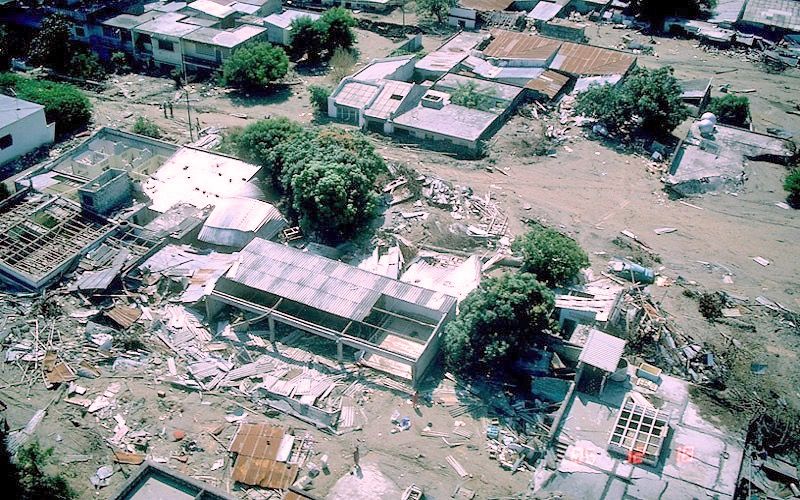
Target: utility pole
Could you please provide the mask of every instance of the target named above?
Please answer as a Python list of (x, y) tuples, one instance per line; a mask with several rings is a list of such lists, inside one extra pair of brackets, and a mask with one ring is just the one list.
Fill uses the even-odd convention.
[(190, 140), (194, 143), (192, 124), (190, 107), (189, 96), (188, 88), (184, 85), (184, 90), (185, 94), (187, 110), (188, 119), (188, 123), (190, 135)]

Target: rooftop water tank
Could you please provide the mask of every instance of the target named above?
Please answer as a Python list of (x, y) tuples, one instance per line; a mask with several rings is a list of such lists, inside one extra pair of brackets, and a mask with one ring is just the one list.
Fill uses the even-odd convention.
[(715, 126), (717, 122), (717, 118), (713, 113), (707, 112), (700, 117), (701, 120), (707, 120), (711, 121)]
[(698, 122), (698, 128), (701, 134), (711, 134), (714, 132), (715, 124), (711, 120), (707, 119), (703, 119)]

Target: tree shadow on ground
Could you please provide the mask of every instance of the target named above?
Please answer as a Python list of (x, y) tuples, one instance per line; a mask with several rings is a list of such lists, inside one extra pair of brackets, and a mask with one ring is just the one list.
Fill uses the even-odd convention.
[(268, 105), (274, 105), (283, 103), (289, 100), (294, 93), (290, 87), (286, 85), (275, 85), (263, 91), (258, 92), (250, 91), (235, 91), (228, 94), (228, 98), (233, 105), (239, 107), (250, 107)]

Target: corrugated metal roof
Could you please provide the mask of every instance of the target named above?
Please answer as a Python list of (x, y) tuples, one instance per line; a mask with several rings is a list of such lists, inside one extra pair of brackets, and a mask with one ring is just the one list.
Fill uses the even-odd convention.
[(557, 72), (549, 70), (546, 70), (538, 77), (529, 81), (525, 86), (525, 88), (540, 92), (551, 99), (555, 98), (564, 87), (569, 82), (570, 78)]
[(505, 59), (548, 60), (556, 53), (548, 67), (552, 69), (557, 69), (570, 74), (586, 76), (615, 75), (624, 75), (636, 61), (635, 56), (624, 52), (604, 48), (552, 39), (533, 34), (497, 30), (492, 32), (494, 38), (483, 52), (486, 57)]
[(441, 313), (447, 312), (455, 303), (455, 298), (444, 294), (425, 289), (365, 271), (349, 265), (283, 245), (256, 238), (241, 251), (239, 263), (233, 266), (226, 276), (230, 280), (342, 317), (358, 321), (363, 321), (382, 294)]
[(483, 12), (508, 10), (514, 0), (460, 0), (457, 7)]
[(268, 424), (257, 424), (243, 423), (238, 429), (228, 450), (238, 454), (232, 475), (233, 479), (244, 484), (276, 489), (285, 489), (293, 483), (297, 474), (297, 468), (292, 465), (277, 461), (283, 439), (287, 434), (285, 428)]
[(236, 453), (257, 458), (276, 459), (280, 448), (280, 444), (286, 432), (283, 427), (275, 425), (243, 423), (238, 429), (233, 439), (229, 448), (230, 451)]
[(741, 21), (744, 22), (777, 27), (794, 31), (800, 31), (800, 2), (793, 0), (749, 0), (743, 12)]
[(526, 34), (500, 30), (492, 31), (493, 38), (492, 42), (483, 50), (483, 54), (488, 57), (496, 58), (549, 60), (553, 55), (561, 46), (563, 42), (531, 34)]
[(623, 353), (624, 349), (626, 343), (624, 339), (618, 338), (595, 329), (592, 329), (580, 355), (579, 361), (611, 373), (615, 371)]
[(273, 205), (262, 201), (246, 198), (230, 198), (221, 200), (212, 211), (202, 228), (198, 236), (198, 240), (218, 245), (240, 247), (246, 245), (257, 234), (266, 239), (274, 237), (286, 224), (284, 217)]

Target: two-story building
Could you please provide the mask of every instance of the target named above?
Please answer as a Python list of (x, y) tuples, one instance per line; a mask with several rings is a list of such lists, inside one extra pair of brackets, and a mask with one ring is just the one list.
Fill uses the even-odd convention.
[(52, 143), (54, 139), (55, 123), (47, 124), (44, 111), (44, 107), (38, 104), (0, 94), (0, 165), (32, 151), (45, 144)]

